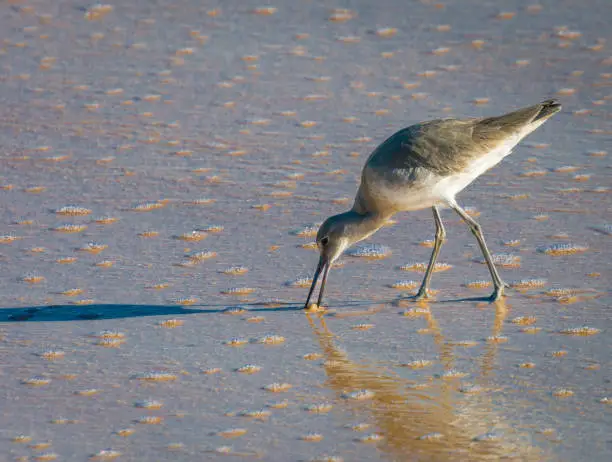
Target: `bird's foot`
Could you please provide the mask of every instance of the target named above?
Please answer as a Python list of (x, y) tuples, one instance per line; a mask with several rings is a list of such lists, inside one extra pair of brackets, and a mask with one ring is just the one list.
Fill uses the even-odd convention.
[(311, 303), (303, 308), (305, 311), (311, 313), (315, 313), (324, 312), (328, 310), (325, 306), (316, 304), (317, 303)]
[(504, 289), (510, 287), (509, 285), (503, 282), (498, 286), (496, 286), (494, 291), (489, 298), (490, 303), (496, 302), (502, 300), (503, 297), (508, 296), (504, 293)]
[(431, 295), (428, 290), (429, 289), (424, 288), (420, 288), (416, 295), (412, 298), (416, 301), (427, 300), (431, 299)]

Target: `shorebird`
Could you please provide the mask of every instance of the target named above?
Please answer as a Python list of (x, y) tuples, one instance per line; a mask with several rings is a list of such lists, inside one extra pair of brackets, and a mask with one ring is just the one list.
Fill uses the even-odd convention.
[(361, 182), (352, 207), (349, 211), (329, 217), (319, 228), (316, 240), (320, 256), (304, 308), (307, 309), (319, 277), (323, 273), (317, 304), (322, 304), (326, 281), (332, 265), (348, 247), (371, 236), (397, 212), (418, 210), (431, 207), (436, 229), (433, 250), (422, 282), (414, 299), (428, 298), (428, 291), (433, 269), (446, 235), (439, 210), (440, 206), (450, 207), (463, 219), (474, 235), (487, 264), (494, 286), (490, 301), (497, 301), (503, 296), (506, 285), (499, 275), (486, 244), (481, 227), (456, 201), (456, 195), (483, 173), (497, 164), (524, 138), (561, 109), (561, 105), (555, 100), (546, 101), (496, 117), (464, 119), (441, 119), (419, 123), (400, 130), (387, 139), (372, 152), (362, 169)]

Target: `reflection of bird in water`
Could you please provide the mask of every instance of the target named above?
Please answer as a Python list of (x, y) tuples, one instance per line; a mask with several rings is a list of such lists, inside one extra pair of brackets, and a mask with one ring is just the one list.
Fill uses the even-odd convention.
[[(351, 361), (346, 353), (335, 345), (334, 336), (329, 330), (323, 316), (317, 315), (319, 325), (308, 313), (307, 318), (318, 340), (325, 358), (324, 368), (328, 377), (326, 384), (340, 397), (354, 391), (366, 390), (373, 393), (368, 401), (350, 400), (353, 411), (371, 416), (378, 431), (385, 438), (377, 445), (391, 460), (444, 461), (469, 461), (502, 460), (540, 461), (546, 458), (542, 451), (528, 444), (525, 437), (512, 429), (509, 423), (510, 416), (502, 415), (494, 406), (488, 393), (459, 395), (455, 381), (435, 378), (425, 388), (410, 387), (406, 380), (380, 369)], [(453, 345), (446, 342), (432, 314), (428, 312), (425, 316), (429, 328), (440, 351), (440, 361), (448, 371), (453, 365)], [(486, 377), (495, 363), (496, 345), (492, 343), (484, 353), (481, 378), (477, 382), (486, 383)], [(493, 329), (493, 336), (499, 335), (507, 311), (503, 303), (497, 303), (496, 319)], [(494, 426), (497, 431), (503, 430), (503, 434), (488, 434)]]

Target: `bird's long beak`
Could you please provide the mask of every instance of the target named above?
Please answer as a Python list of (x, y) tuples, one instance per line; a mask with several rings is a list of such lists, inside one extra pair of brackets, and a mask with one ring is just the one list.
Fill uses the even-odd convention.
[(318, 281), (320, 275), (323, 270), (323, 276), (320, 289), (318, 298), (317, 305), (320, 306), (322, 302), (324, 293), (325, 285), (329, 272), (330, 266), (331, 266), (325, 257), (321, 255), (316, 269), (313, 277), (313, 281), (305, 304), (304, 309), (308, 308), (310, 300)]

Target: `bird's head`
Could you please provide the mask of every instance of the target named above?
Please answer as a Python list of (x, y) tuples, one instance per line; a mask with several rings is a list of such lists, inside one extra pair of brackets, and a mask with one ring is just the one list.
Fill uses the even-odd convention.
[(345, 214), (340, 214), (328, 218), (320, 227), (317, 234), (316, 241), (320, 256), (314, 275), (311, 287), (305, 304), (305, 308), (309, 308), (309, 302), (321, 274), (323, 274), (317, 305), (321, 305), (326, 282), (331, 266), (351, 243), (349, 239), (346, 235), (346, 221)]
[(316, 241), (320, 256), (324, 263), (330, 265), (340, 257), (344, 250), (350, 246), (353, 242), (349, 233), (350, 225), (344, 213), (330, 217), (322, 223), (317, 233)]
[(308, 308), (309, 302), (321, 273), (323, 274), (317, 305), (321, 306), (326, 282), (330, 269), (333, 264), (342, 254), (346, 249), (355, 243), (364, 239), (381, 227), (385, 221), (376, 216), (362, 215), (352, 210), (347, 212), (329, 217), (320, 227), (317, 234), (316, 241), (320, 256), (318, 264), (316, 268), (311, 287), (306, 301), (305, 308)]

